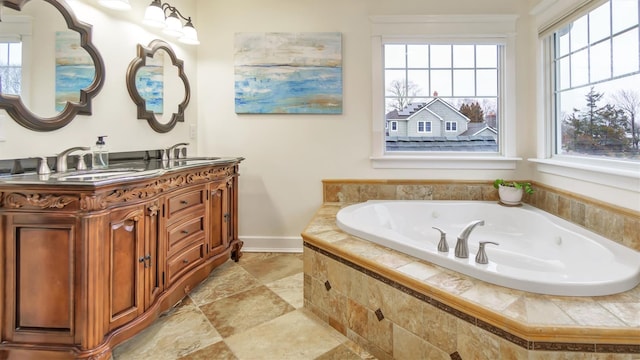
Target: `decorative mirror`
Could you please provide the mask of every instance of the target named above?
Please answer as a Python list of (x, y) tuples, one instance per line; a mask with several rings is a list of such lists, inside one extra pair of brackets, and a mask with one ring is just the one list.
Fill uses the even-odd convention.
[(183, 61), (178, 59), (168, 43), (161, 40), (153, 40), (147, 48), (139, 44), (137, 57), (131, 62), (127, 71), (127, 87), (130, 95), (137, 107), (137, 113), (138, 119), (146, 119), (151, 127), (157, 132), (164, 133), (168, 132), (174, 128), (177, 122), (183, 122), (185, 109), (190, 99), (190, 89), (188, 80), (184, 72)]
[(91, 102), (103, 86), (105, 73), (103, 60), (91, 40), (91, 25), (78, 21), (70, 7), (62, 0), (3, 0), (0, 5), (2, 19), (0, 23), (0, 50), (9, 61), (0, 63), (0, 109), (4, 109), (17, 123), (31, 130), (40, 131), (53, 131), (63, 127), (73, 120), (76, 115), (91, 115)]

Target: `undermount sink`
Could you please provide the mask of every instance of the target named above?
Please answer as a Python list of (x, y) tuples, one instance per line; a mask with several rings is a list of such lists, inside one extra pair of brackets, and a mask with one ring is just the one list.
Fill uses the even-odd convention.
[(201, 160), (217, 160), (221, 158), (219, 157), (188, 157), (184, 158), (176, 159), (173, 160), (182, 161)]
[(115, 178), (137, 176), (150, 174), (149, 171), (145, 171), (137, 169), (125, 168), (127, 169), (98, 169), (57, 174), (53, 174), (51, 177), (61, 181), (67, 180), (86, 181), (95, 181)]

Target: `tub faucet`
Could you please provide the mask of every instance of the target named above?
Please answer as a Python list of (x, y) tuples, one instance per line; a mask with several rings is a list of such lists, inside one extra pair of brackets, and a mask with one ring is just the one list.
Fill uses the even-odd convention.
[(176, 159), (180, 158), (180, 147), (185, 147), (189, 145), (189, 143), (183, 142), (182, 143), (178, 143), (166, 149), (165, 154), (168, 158), (169, 159)]
[(61, 173), (67, 171), (67, 158), (72, 152), (81, 150), (83, 151), (87, 151), (91, 149), (88, 147), (77, 146), (79, 147), (72, 147), (63, 151), (57, 155), (56, 160), (56, 172)]
[(475, 220), (466, 225), (466, 226), (460, 233), (457, 238), (457, 242), (455, 248), (455, 256), (459, 258), (468, 258), (468, 238), (470, 234), (475, 227), (479, 225), (484, 225), (486, 221), (482, 220)]

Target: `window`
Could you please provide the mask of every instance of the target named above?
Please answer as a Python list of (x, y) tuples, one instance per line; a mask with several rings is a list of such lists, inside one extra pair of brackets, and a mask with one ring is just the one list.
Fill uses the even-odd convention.
[[(439, 131), (430, 132), (432, 136), (455, 136), (458, 131), (457, 122), (469, 122), (469, 127), (488, 126), (498, 132), (499, 75), (501, 70), (502, 46), (497, 44), (451, 44), (407, 43), (394, 43), (384, 44), (384, 66), (386, 119), (380, 121), (387, 121), (390, 117), (405, 119), (413, 117), (436, 117), (440, 122)], [(499, 152), (499, 136), (484, 138), (482, 142), (476, 140), (482, 137), (468, 134), (464, 137), (438, 142), (426, 140), (417, 146), (414, 142), (409, 145), (403, 138), (412, 136), (411, 129), (407, 128), (405, 133), (394, 134), (394, 138), (386, 139), (387, 151), (403, 151), (402, 143), (413, 151), (433, 152), (450, 151)], [(423, 121), (419, 121), (417, 133), (425, 133)], [(445, 119), (460, 119), (455, 121)]]
[(396, 121), (390, 121), (391, 129), (391, 131), (396, 132), (398, 129), (398, 122)]
[[(372, 83), (374, 96), (372, 102), (372, 164), (374, 168), (513, 169), (519, 158), (515, 157), (515, 69), (516, 15), (416, 15), (412, 16), (372, 16)], [(389, 118), (400, 122), (398, 132), (392, 135), (382, 130)], [(463, 144), (470, 136), (479, 137), (473, 144)], [(493, 129), (474, 136), (487, 126)], [(421, 132), (419, 122), (424, 122), (425, 132)]]
[(446, 131), (449, 132), (456, 132), (457, 130), (457, 122), (446, 121)]
[(0, 41), (0, 71), (1, 87), (0, 91), (5, 94), (21, 95), (22, 61), (22, 42)]
[(640, 161), (639, 141), (640, 135), (640, 41), (638, 0), (611, 0), (593, 9), (584, 15), (556, 29), (547, 40), (551, 49), (554, 104), (553, 117), (555, 134), (553, 145), (554, 155), (592, 157)]
[(418, 133), (431, 133), (431, 122), (429, 121), (418, 121), (417, 126), (418, 124)]

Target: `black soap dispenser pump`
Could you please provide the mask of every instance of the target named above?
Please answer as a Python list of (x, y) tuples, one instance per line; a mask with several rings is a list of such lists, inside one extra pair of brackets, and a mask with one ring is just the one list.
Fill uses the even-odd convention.
[(98, 139), (93, 150), (92, 168), (97, 169), (103, 169), (108, 167), (109, 163), (109, 154), (104, 138), (108, 136), (98, 136)]

